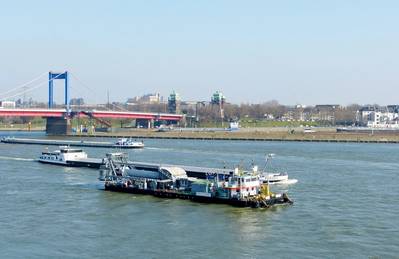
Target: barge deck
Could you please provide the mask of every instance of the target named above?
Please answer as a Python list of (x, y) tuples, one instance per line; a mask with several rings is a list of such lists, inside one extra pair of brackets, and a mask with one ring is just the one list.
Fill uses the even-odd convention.
[[(207, 175), (212, 174), (217, 174), (222, 175), (220, 174), (229, 175), (234, 170), (232, 169), (213, 168), (207, 167), (198, 167), (194, 166), (178, 165), (154, 163), (146, 162), (132, 161), (128, 161), (127, 164), (130, 168), (138, 170), (152, 171), (154, 172), (158, 171), (162, 167), (179, 167), (184, 169), (190, 177), (195, 177), (203, 179), (206, 179)], [(85, 159), (72, 159), (68, 160), (64, 166), (79, 167), (85, 167), (99, 169), (102, 165), (106, 165), (103, 159), (95, 158), (87, 158)], [(44, 163), (46, 162), (38, 161)]]

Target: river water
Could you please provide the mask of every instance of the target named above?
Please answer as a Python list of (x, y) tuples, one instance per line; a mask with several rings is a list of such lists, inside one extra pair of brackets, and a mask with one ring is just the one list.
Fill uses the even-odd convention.
[[(277, 154), (271, 166), (289, 173), (290, 178), (298, 179), (298, 184), (273, 189), (286, 191), (295, 202), (293, 206), (280, 207), (267, 210), (231, 207), (227, 205), (201, 204), (179, 199), (164, 199), (148, 196), (106, 192), (98, 180), (98, 170), (83, 168), (68, 168), (38, 163), (34, 160), (45, 146), (0, 144), (0, 241), (1, 257), (6, 258), (111, 258), (344, 258), (399, 258), (399, 144), (357, 144), (323, 143), (224, 141), (165, 140), (145, 139), (146, 149), (128, 151), (130, 160), (218, 167), (255, 163), (263, 166), (265, 154), (272, 153)], [(91, 157), (103, 157), (108, 150), (99, 148), (85, 148)], [(25, 137), (44, 137), (41, 133), (26, 135), (22, 133), (12, 133)]]

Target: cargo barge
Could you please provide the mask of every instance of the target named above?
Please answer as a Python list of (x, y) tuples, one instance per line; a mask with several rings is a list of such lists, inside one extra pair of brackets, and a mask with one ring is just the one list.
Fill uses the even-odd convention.
[(129, 167), (126, 155), (122, 153), (108, 153), (105, 159), (105, 165), (100, 168), (100, 180), (104, 181), (104, 186), (106, 191), (110, 191), (152, 195), (158, 197), (177, 198), (190, 200), (198, 202), (226, 204), (240, 207), (267, 208), (277, 205), (288, 205), (293, 203), (286, 193), (276, 194), (270, 192), (269, 185), (260, 180), (259, 174), (253, 174), (240, 171), (237, 167), (233, 172), (226, 176), (217, 174), (210, 178), (205, 179), (201, 179), (193, 177), (188, 177), (186, 171), (179, 167), (160, 167), (158, 171), (150, 171), (136, 170)]
[[(71, 148), (68, 146), (60, 146), (58, 150), (49, 151), (47, 147), (41, 154), (37, 160), (38, 162), (56, 165), (75, 167), (80, 167), (99, 168), (103, 165), (105, 165), (105, 159), (93, 158), (89, 158), (87, 153), (81, 149)], [(190, 177), (205, 179), (211, 175), (229, 176), (234, 170), (226, 168), (214, 168), (193, 166), (165, 164), (131, 161), (126, 161), (126, 164), (132, 169), (158, 172), (161, 167), (179, 167), (186, 171), (187, 175)], [(298, 181), (295, 179), (289, 179), (287, 173), (272, 173), (263, 171), (259, 172), (257, 166), (253, 166), (251, 173), (259, 174), (261, 180), (270, 184), (292, 184)]]
[[(51, 151), (46, 147), (41, 153), (37, 160), (39, 162), (48, 164), (72, 167), (86, 167), (98, 169), (103, 165), (105, 165), (105, 159), (95, 158), (89, 158), (87, 153), (81, 149), (73, 148), (66, 146), (61, 146), (56, 150)], [(165, 164), (146, 162), (130, 161), (125, 162), (130, 168), (138, 170), (153, 171), (157, 172), (161, 166), (170, 167), (180, 167), (184, 169), (190, 177), (205, 178), (210, 174), (224, 174), (228, 175), (231, 171), (231, 169), (212, 168), (192, 166), (178, 165)]]
[(45, 139), (37, 139), (21, 138), (7, 137), (3, 137), (0, 142), (11, 144), (24, 144), (47, 145), (64, 146), (87, 147), (113, 148), (129, 149), (140, 148), (144, 148), (144, 143), (141, 141), (135, 141), (131, 139), (123, 138), (118, 139), (115, 143), (111, 142), (90, 141), (80, 140), (82, 141), (71, 140), (67, 140)]

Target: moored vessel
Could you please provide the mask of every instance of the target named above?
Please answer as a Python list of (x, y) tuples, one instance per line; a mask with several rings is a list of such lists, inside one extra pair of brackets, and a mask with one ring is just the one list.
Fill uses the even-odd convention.
[(7, 137), (3, 137), (0, 141), (7, 144), (26, 144), (45, 145), (50, 146), (48, 145), (63, 146), (87, 147), (110, 148), (120, 148), (127, 149), (144, 148), (144, 144), (143, 141), (135, 141), (130, 138), (121, 138), (114, 142), (95, 141), (79, 140), (71, 140), (49, 139), (45, 139), (37, 138), (39, 139), (23, 138)]
[(142, 141), (137, 141), (133, 140), (130, 138), (119, 138), (115, 143), (113, 146), (117, 148), (143, 148), (144, 146), (144, 142)]

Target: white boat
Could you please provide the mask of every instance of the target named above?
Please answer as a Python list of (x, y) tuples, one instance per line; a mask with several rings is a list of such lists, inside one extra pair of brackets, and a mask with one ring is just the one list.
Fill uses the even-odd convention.
[(122, 148), (143, 148), (144, 146), (144, 145), (143, 141), (135, 141), (130, 138), (119, 138), (115, 144), (114, 143), (113, 147)]
[(270, 164), (272, 159), (275, 155), (273, 154), (268, 154), (266, 157), (266, 162), (264, 170), (259, 172), (258, 170), (258, 166), (253, 166), (252, 169), (253, 173), (256, 173), (260, 175), (259, 179), (265, 183), (274, 184), (285, 184), (285, 185), (297, 183), (299, 181), (296, 179), (289, 179), (288, 173), (284, 172), (268, 172), (265, 170), (268, 164)]
[(314, 129), (310, 128), (304, 128), (303, 132), (306, 133), (315, 133), (316, 131)]
[(295, 179), (290, 179), (288, 178), (288, 174), (284, 172), (282, 173), (274, 173), (262, 172), (260, 175), (260, 180), (264, 182), (264, 183), (275, 184), (293, 184), (297, 182), (299, 180)]
[(81, 149), (76, 149), (65, 146), (60, 146), (59, 150), (51, 151), (53, 152), (47, 151), (48, 150), (43, 151), (38, 160), (39, 162), (46, 163), (62, 165), (71, 165), (70, 161), (75, 161), (87, 159), (88, 157), (87, 153), (85, 152)]

